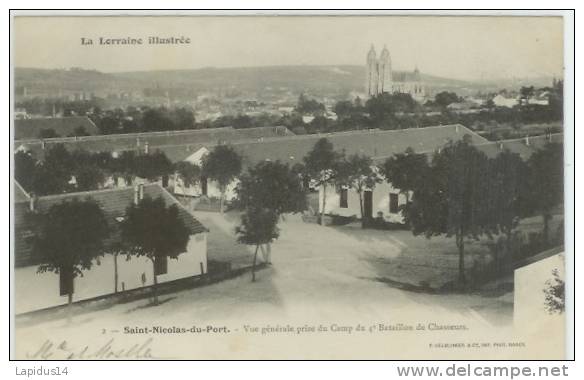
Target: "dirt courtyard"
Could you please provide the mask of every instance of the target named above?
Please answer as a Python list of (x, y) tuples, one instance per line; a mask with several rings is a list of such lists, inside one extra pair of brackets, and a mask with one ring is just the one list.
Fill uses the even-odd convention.
[[(441, 321), (471, 326), (475, 329), (491, 329), (509, 325), (512, 320), (512, 293), (485, 296), (478, 294), (427, 294), (402, 290), (377, 280), (388, 269), (380, 261), (396, 256), (415, 241), (421, 247), (409, 247), (421, 254), (423, 246), (429, 244), (424, 238), (412, 237), (409, 232), (365, 231), (348, 227), (327, 227), (302, 222), (299, 216), (287, 216), (285, 221), (280, 222), (281, 234), (272, 247), (272, 265), (258, 272), (256, 283), (251, 283), (251, 274), (247, 273), (239, 277), (219, 283), (164, 296), (162, 305), (146, 308), (147, 299), (118, 305), (108, 309), (77, 315), (71, 324), (63, 320), (43, 322), (35, 325), (17, 328), (16, 352), (28, 356), (32, 349), (47, 339), (56, 339), (60, 336), (76, 336), (83, 341), (105, 334), (120, 335), (129, 326), (145, 326), (159, 324), (166, 326), (184, 326), (212, 324), (230, 326), (240, 331), (244, 324), (263, 323), (292, 323), (322, 321), (336, 321), (347, 324), (357, 321), (385, 321), (414, 323), (414, 321)], [(236, 243), (234, 232), (237, 215), (195, 211), (195, 216), (210, 229), (208, 240), (209, 259), (229, 259), (241, 265), (251, 262), (252, 249)], [(448, 243), (436, 240), (429, 243), (440, 246)]]

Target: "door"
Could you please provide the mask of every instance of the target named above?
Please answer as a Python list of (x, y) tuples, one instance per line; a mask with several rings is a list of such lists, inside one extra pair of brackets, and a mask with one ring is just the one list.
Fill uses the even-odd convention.
[(372, 191), (365, 191), (364, 194), (364, 218), (368, 219), (373, 217), (372, 216), (373, 212), (372, 208), (373, 204), (372, 199)]

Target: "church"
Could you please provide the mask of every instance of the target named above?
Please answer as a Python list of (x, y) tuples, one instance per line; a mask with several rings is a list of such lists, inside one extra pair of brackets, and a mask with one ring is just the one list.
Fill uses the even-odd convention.
[(393, 72), (391, 57), (389, 51), (385, 45), (378, 59), (374, 46), (372, 45), (367, 55), (366, 66), (365, 91), (368, 96), (375, 96), (384, 93), (405, 93), (410, 94), (415, 100), (422, 100), (426, 95), (426, 87), (421, 78), (421, 74), (417, 67), (413, 72)]

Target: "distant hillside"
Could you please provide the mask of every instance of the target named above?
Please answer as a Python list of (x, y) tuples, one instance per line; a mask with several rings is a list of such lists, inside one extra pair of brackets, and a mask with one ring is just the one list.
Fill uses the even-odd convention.
[[(193, 70), (178, 70), (116, 73), (104, 73), (96, 71), (75, 69), (67, 70), (52, 70), (28, 68), (15, 68), (15, 83), (17, 87), (27, 87), (47, 91), (60, 89), (74, 91), (141, 90), (146, 87), (177, 88), (187, 88), (197, 91), (224, 89), (236, 89), (244, 91), (260, 91), (269, 87), (274, 90), (285, 89), (293, 91), (308, 91), (316, 93), (358, 91), (363, 89), (364, 67), (358, 66), (284, 66), (237, 68), (205, 68)], [(469, 86), (467, 82), (422, 74), (422, 80), (432, 87), (443, 87), (452, 88)]]

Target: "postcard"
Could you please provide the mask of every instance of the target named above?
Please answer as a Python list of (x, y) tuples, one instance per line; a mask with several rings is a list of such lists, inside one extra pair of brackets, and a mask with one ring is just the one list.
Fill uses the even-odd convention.
[(566, 248), (564, 192), (564, 129), (574, 129), (564, 122), (564, 35), (563, 16), (383, 14), (290, 15), (279, 13), (256, 15), (98, 15), (90, 12), (74, 15), (15, 14), (12, 19), (12, 235), (11, 240), (13, 340), (12, 358), (38, 360), (419, 359), (566, 359), (566, 287), (566, 262), (574, 253)]

